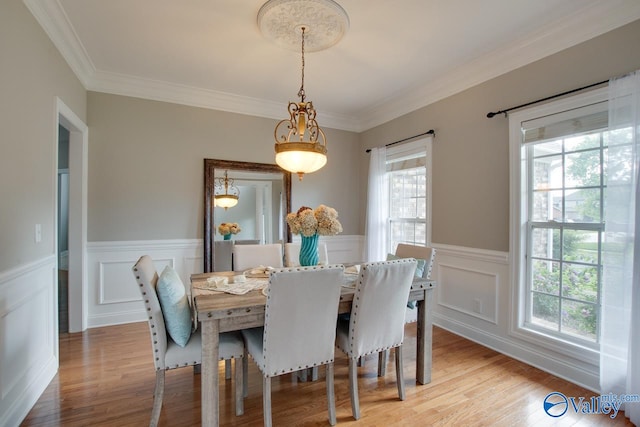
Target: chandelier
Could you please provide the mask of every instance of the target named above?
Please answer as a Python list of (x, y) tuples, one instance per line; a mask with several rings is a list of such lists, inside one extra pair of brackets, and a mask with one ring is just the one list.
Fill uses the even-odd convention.
[(226, 211), (230, 207), (237, 205), (239, 198), (239, 189), (233, 185), (233, 179), (228, 178), (228, 171), (225, 171), (224, 178), (217, 178), (216, 181), (215, 187), (220, 189), (224, 188), (224, 193), (215, 194), (214, 198), (216, 207), (217, 206), (223, 207)]
[(279, 121), (274, 130), (275, 150), (275, 161), (283, 169), (298, 175), (301, 181), (305, 173), (315, 172), (323, 167), (327, 162), (326, 136), (316, 120), (317, 113), (311, 101), (307, 101), (304, 87), (305, 79), (305, 43), (309, 37), (309, 51), (316, 51), (328, 48), (340, 40), (348, 28), (349, 22), (347, 14), (338, 4), (331, 0), (270, 0), (261, 7), (258, 16), (258, 24), (264, 35), (283, 47), (292, 48), (296, 39), (300, 35), (301, 45), (301, 85), (298, 92), (299, 102), (289, 102), (287, 109), (290, 118)]

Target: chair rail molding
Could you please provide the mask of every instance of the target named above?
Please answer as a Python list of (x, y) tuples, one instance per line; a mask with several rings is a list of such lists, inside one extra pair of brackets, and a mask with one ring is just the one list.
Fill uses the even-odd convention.
[[(202, 239), (173, 239), (168, 240), (103, 241), (97, 242), (89, 242), (87, 254), (88, 262), (88, 326), (92, 328), (134, 322), (147, 321), (143, 303), (131, 273), (131, 268), (143, 254), (151, 256), (159, 275), (166, 265), (170, 265), (176, 270), (189, 292), (190, 275), (203, 272), (204, 258), (204, 245)], [(352, 262), (361, 260), (363, 235), (321, 236), (327, 245), (330, 263)]]

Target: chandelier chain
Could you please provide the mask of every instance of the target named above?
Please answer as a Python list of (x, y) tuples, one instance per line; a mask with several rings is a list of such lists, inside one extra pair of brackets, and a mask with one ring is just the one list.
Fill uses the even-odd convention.
[(301, 99), (301, 102), (305, 102), (304, 79), (304, 74), (305, 60), (304, 56), (305, 50), (304, 51), (305, 45), (305, 29), (304, 25), (301, 29), (302, 33), (302, 37), (301, 50), (302, 54), (301, 59), (302, 57), (301, 64), (302, 62), (301, 75), (301, 86), (298, 95)]

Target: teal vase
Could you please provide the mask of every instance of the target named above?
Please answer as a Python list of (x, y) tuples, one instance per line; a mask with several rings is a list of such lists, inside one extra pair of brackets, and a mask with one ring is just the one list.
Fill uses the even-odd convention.
[(224, 240), (230, 240), (231, 238), (231, 233), (223, 235)]
[(313, 266), (318, 265), (319, 260), (318, 249), (318, 233), (308, 237), (301, 234), (301, 240), (302, 242), (299, 255), (299, 262), (301, 266)]

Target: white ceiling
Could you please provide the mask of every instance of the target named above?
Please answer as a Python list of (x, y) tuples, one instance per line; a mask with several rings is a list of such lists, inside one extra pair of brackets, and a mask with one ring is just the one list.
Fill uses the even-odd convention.
[[(349, 15), (350, 27), (343, 39), (328, 50), (305, 54), (305, 87), (307, 99), (314, 102), (320, 126), (357, 131), (365, 130), (487, 80), (640, 18), (640, 0), (337, 0)], [(257, 25), (257, 14), (264, 0), (23, 0), (88, 90), (140, 97), (279, 119), (285, 118), (287, 102), (296, 101), (300, 82), (301, 54), (280, 48), (262, 36)]]

